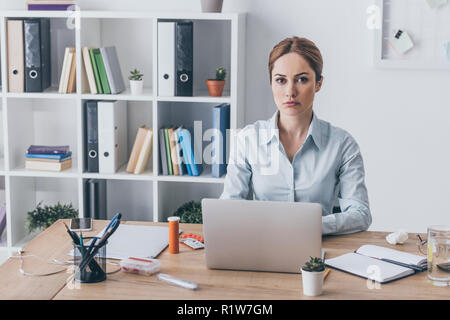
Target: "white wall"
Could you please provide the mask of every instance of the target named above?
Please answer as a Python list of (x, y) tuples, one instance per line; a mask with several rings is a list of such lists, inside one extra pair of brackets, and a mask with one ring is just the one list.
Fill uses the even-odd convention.
[[(404, 228), (411, 232), (424, 232), (429, 224), (450, 224), (450, 211), (447, 207), (450, 192), (450, 120), (450, 71), (388, 70), (378, 70), (373, 67), (373, 31), (366, 28), (366, 8), (374, 2), (369, 0), (224, 0), (223, 12), (247, 11), (247, 63), (246, 72), (247, 100), (245, 124), (269, 118), (275, 109), (268, 80), (267, 62), (269, 52), (274, 45), (286, 37), (294, 35), (307, 37), (315, 42), (321, 50), (324, 57), (324, 85), (313, 106), (319, 117), (349, 131), (360, 144), (366, 168), (366, 179), (373, 218), (372, 230), (389, 231)], [(133, 0), (79, 0), (82, 9), (179, 11), (200, 11), (200, 0), (145, 1)], [(1, 0), (0, 9), (23, 9), (25, 1)]]

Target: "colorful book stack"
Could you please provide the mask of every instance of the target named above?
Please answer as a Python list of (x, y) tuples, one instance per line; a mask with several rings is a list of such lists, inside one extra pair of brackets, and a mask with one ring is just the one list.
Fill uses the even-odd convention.
[(129, 159), (126, 170), (129, 173), (140, 174), (144, 171), (146, 167), (152, 151), (153, 132), (151, 128), (146, 128), (145, 126), (141, 126), (138, 130), (133, 146)]
[(25, 168), (31, 170), (61, 171), (71, 168), (72, 164), (72, 160), (71, 157), (72, 153), (69, 146), (53, 146), (31, 145), (28, 149), (26, 155)]
[(74, 47), (66, 47), (61, 74), (59, 86), (59, 93), (74, 93), (76, 90), (76, 52)]
[(182, 127), (177, 127), (169, 126), (171, 127), (161, 128), (159, 132), (160, 158), (160, 166), (163, 175), (183, 175), (187, 173), (190, 176), (198, 176), (202, 171), (202, 164), (196, 161), (190, 132), (186, 129)]
[(44, 11), (51, 10), (65, 10), (69, 9), (73, 4), (74, 6), (74, 0), (27, 0), (28, 11), (29, 10), (46, 10)]
[(86, 80), (82, 83), (89, 83), (89, 90), (91, 94), (118, 94), (125, 90), (125, 86), (122, 73), (120, 66), (116, 48), (113, 46), (110, 47), (99, 48), (83, 47), (82, 51), (84, 66), (83, 76)]

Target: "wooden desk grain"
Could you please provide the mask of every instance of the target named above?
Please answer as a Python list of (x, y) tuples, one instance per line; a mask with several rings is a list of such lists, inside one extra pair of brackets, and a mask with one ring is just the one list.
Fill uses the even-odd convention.
[[(165, 250), (158, 258), (161, 263), (161, 272), (199, 283), (199, 289), (195, 291), (188, 290), (158, 281), (154, 275), (149, 277), (119, 272), (108, 276), (106, 281), (95, 284), (77, 284), (74, 288), (73, 283), (65, 284), (71, 275), (67, 273), (46, 277), (32, 278), (23, 276), (18, 272), (19, 264), (18, 259), (9, 259), (0, 269), (0, 299), (186, 299), (246, 299), (250, 300), (281, 299), (450, 299), (450, 288), (435, 287), (428, 283), (424, 272), (390, 283), (380, 285), (379, 289), (365, 279), (361, 278), (332, 269), (325, 282), (323, 295), (314, 298), (303, 296), (302, 291), (301, 274), (295, 274), (218, 270), (210, 270), (205, 267), (204, 250), (192, 250), (180, 244), (180, 254), (172, 255)], [(386, 232), (363, 232), (351, 235), (324, 237), (323, 244), (328, 259), (355, 250), (365, 244), (375, 244), (417, 254), (415, 235), (410, 233), (410, 238), (404, 245), (392, 246), (385, 241)], [(59, 221), (37, 237), (25, 248), (27, 254), (35, 254), (44, 258), (56, 258), (63, 261), (68, 258), (67, 253), (71, 248), (71, 244), (63, 225)], [(39, 261), (31, 261), (25, 260), (25, 269), (44, 272), (61, 268), (43, 264)], [(202, 233), (202, 225), (180, 225), (184, 232)], [(95, 221), (93, 235), (106, 225), (106, 221)], [(168, 225), (164, 223), (134, 222), (125, 222), (129, 224), (152, 225)], [(108, 271), (114, 270), (117, 266), (108, 266)]]

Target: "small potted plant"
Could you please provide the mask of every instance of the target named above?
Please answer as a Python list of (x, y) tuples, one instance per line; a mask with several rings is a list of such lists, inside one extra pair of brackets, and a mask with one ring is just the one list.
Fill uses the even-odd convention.
[(301, 268), (302, 274), (303, 291), (304, 295), (311, 296), (317, 296), (322, 293), (323, 281), (324, 274), (325, 270), (325, 266), (321, 258), (314, 257), (310, 257), (310, 261), (306, 262), (306, 264)]
[(218, 97), (222, 96), (224, 85), (225, 87), (225, 81), (226, 75), (227, 73), (225, 68), (221, 67), (219, 67), (216, 71), (216, 78), (214, 79), (210, 79), (206, 80), (206, 82), (210, 96), (217, 97)]
[(130, 71), (130, 75), (128, 78), (130, 82), (130, 87), (132, 96), (133, 95), (139, 95), (143, 93), (143, 77), (144, 75), (140, 73), (140, 71), (135, 68), (135, 69)]
[(42, 207), (42, 201), (38, 203), (35, 209), (27, 213), (27, 224), (29, 232), (40, 231), (44, 230), (50, 226), (59, 219), (63, 219), (76, 218), (80, 215), (77, 209), (73, 208), (72, 204), (62, 204), (58, 202), (56, 205), (50, 206), (46, 205)]
[(202, 213), (201, 204), (200, 202), (191, 200), (187, 202), (182, 205), (175, 211), (173, 215), (176, 216), (180, 217), (180, 223), (194, 223), (201, 224), (202, 222)]

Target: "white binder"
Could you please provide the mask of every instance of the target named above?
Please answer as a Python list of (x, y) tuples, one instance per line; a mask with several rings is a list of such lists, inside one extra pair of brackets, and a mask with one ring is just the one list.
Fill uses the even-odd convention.
[(158, 22), (158, 96), (175, 96), (175, 22)]
[(23, 20), (7, 20), (7, 38), (8, 70), (8, 86), (9, 92), (24, 92), (24, 49), (23, 26)]
[(126, 101), (98, 101), (98, 139), (99, 161), (99, 173), (114, 173), (123, 165), (127, 162), (127, 108)]

